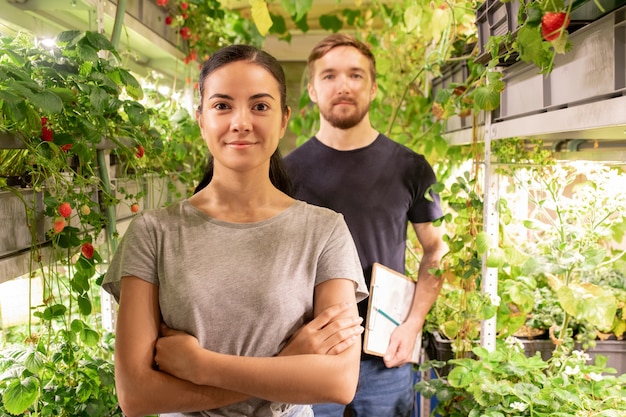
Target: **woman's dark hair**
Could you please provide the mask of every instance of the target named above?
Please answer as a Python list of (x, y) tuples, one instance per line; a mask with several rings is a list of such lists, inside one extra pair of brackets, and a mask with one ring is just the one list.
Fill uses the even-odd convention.
[[(200, 105), (197, 110), (202, 113), (202, 107), (205, 85), (206, 80), (211, 73), (225, 65), (239, 61), (244, 61), (256, 64), (260, 66), (266, 70), (275, 78), (278, 83), (280, 94), (280, 102), (283, 115), (288, 111), (288, 107), (286, 103), (286, 81), (283, 69), (279, 62), (270, 54), (255, 47), (247, 45), (238, 44), (225, 47), (214, 53), (208, 60), (203, 63), (199, 78)], [(293, 195), (291, 182), (287, 174), (278, 147), (270, 159), (270, 179), (273, 185), (283, 192), (291, 196)], [(214, 162), (213, 158), (210, 154), (204, 176), (198, 185), (195, 189), (194, 194), (201, 190), (209, 184), (213, 175)]]

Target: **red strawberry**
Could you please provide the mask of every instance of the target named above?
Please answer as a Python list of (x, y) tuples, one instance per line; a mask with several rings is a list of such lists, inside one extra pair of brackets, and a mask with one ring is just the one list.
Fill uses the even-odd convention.
[(65, 227), (66, 225), (66, 223), (65, 218), (61, 217), (56, 217), (53, 223), (53, 230), (57, 233), (61, 233)]
[(191, 30), (187, 27), (182, 27), (180, 30), (180, 34), (183, 39), (188, 39), (192, 37)]
[(186, 10), (188, 9), (188, 3), (184, 2), (183, 1), (180, 5), (181, 9)]
[(63, 152), (68, 152), (72, 145), (73, 144), (63, 144), (65, 145), (61, 145), (60, 148)]
[(165, 19), (165, 24), (167, 25), (171, 25), (173, 21), (173, 20), (172, 16), (167, 16)]
[(46, 127), (48, 119), (46, 117), (42, 117), (41, 120), (42, 129), (41, 130), (41, 138), (43, 141), (52, 142), (53, 138), (53, 132), (50, 128)]
[(554, 40), (560, 36), (562, 29), (566, 30), (570, 22), (570, 16), (565, 12), (546, 12), (543, 16), (541, 21), (542, 35), (546, 41), (550, 41)]
[(91, 243), (85, 242), (87, 243), (83, 243), (81, 247), (81, 251), (84, 257), (88, 259), (92, 259), (93, 257), (94, 252), (94, 248)]
[(168, 0), (157, 0), (156, 2), (158, 6), (160, 6), (164, 7), (168, 4)]
[(72, 209), (69, 203), (68, 202), (65, 202), (61, 203), (58, 209), (60, 215), (65, 218), (69, 217), (71, 214)]
[(137, 158), (141, 158), (144, 156), (145, 152), (144, 147), (141, 145), (137, 145), (135, 148), (135, 154)]
[(130, 208), (131, 210), (131, 212), (136, 213), (139, 211), (139, 205), (137, 203), (133, 203)]

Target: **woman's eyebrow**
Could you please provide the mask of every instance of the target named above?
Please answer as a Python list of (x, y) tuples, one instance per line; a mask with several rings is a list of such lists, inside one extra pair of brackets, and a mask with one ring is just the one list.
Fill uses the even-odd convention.
[[(267, 93), (258, 93), (251, 96), (250, 96), (249, 100), (254, 100), (262, 98), (269, 98), (273, 100), (275, 100), (275, 99), (271, 94)], [(221, 99), (232, 100), (234, 99), (230, 95), (218, 93), (216, 93), (209, 96), (209, 99), (216, 99), (214, 98)]]
[(214, 93), (216, 94), (212, 94), (209, 98), (210, 99), (218, 98), (223, 99), (232, 100), (234, 99), (230, 96), (226, 94)]
[(259, 94), (255, 94), (250, 97), (249, 100), (254, 100), (262, 98), (269, 98), (273, 100), (275, 100), (275, 99), (271, 94), (267, 93), (257, 93)]

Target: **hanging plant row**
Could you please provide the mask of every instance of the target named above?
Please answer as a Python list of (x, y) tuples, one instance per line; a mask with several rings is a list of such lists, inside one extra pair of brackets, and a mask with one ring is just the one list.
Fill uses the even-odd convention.
[[(206, 154), (195, 121), (181, 106), (151, 90), (144, 91), (136, 78), (119, 64), (120, 56), (104, 35), (91, 32), (68, 31), (58, 35), (53, 46), (46, 46), (26, 35), (0, 38), (0, 149), (0, 191), (19, 199), (24, 205), (25, 221), (31, 235), (29, 271), (25, 278), (42, 283), (43, 301), (30, 306), (27, 326), (4, 334), (11, 346), (3, 350), (0, 365), (1, 414), (34, 413), (40, 415), (121, 415), (113, 385), (112, 337), (102, 326), (99, 285), (101, 267), (109, 255), (109, 243), (102, 232), (111, 226), (106, 211), (126, 203), (130, 213), (135, 213), (146, 192), (145, 180), (152, 176), (164, 179), (166, 193), (182, 180), (187, 183), (182, 194), (187, 194), (201, 176)], [(138, 186), (113, 188), (102, 179), (102, 169), (109, 169), (104, 151), (112, 156), (124, 181), (131, 181)], [(20, 178), (16, 188), (8, 180), (14, 177)], [(35, 193), (35, 198), (27, 197), (23, 190)]]

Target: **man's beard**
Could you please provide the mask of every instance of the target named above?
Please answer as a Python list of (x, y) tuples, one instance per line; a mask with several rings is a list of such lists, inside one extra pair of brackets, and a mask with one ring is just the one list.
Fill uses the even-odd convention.
[(331, 104), (330, 111), (320, 108), (320, 113), (325, 120), (332, 126), (335, 128), (344, 130), (349, 129), (359, 124), (367, 114), (369, 110), (369, 106), (362, 109), (356, 105), (356, 111), (348, 114), (337, 114), (332, 112), (334, 105)]

